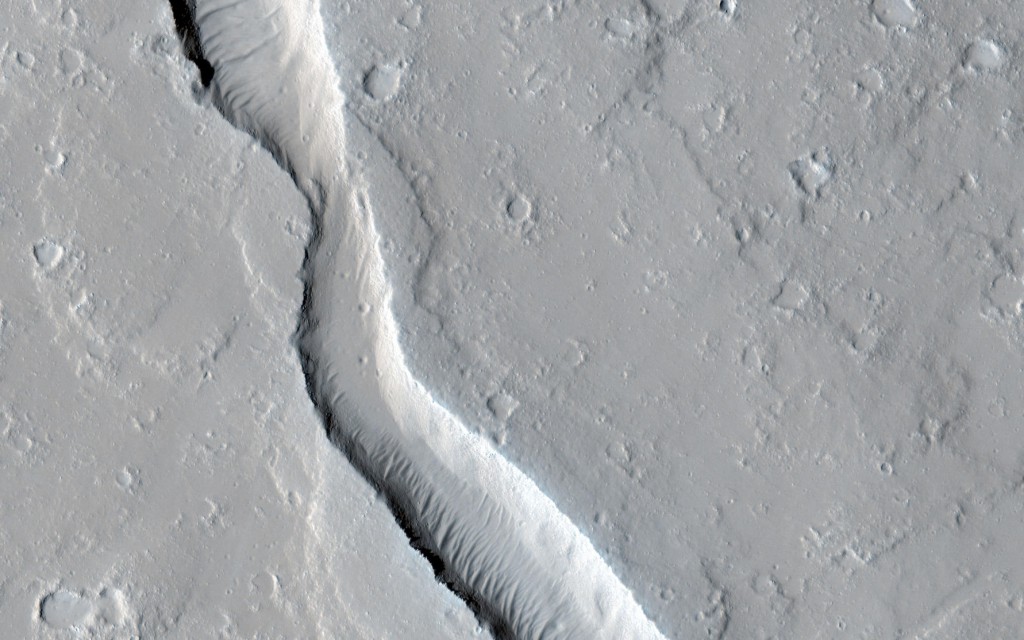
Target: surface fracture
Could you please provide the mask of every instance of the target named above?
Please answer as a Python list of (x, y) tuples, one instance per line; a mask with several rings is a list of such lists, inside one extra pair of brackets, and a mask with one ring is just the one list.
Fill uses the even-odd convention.
[(532, 481), (435, 401), (429, 392), (412, 377), (401, 352), (379, 240), (365, 186), (347, 169), (343, 122), (344, 100), (324, 39), (318, 1), (286, 3), (280, 0), (200, 0), (189, 6), (204, 59), (213, 67), (211, 88), (216, 105), (227, 119), (259, 140), (291, 175), (309, 202), (314, 224), (304, 267), (305, 296), (296, 342), (307, 378), (308, 389), (333, 441), (384, 497), (415, 545), (438, 564), (440, 577), (498, 634), (524, 638), (658, 638), (662, 636), (587, 539)]

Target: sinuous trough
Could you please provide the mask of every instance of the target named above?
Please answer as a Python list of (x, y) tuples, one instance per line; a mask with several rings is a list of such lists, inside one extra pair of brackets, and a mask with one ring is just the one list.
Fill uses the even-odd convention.
[(434, 561), (439, 577), (468, 603), (496, 635), (520, 638), (659, 638), (663, 637), (587, 539), (537, 485), (442, 406), (412, 376), (401, 351), (379, 240), (365, 186), (347, 168), (347, 150), (343, 132), (344, 100), (325, 42), (318, 0), (196, 0), (186, 6), (204, 59), (213, 69), (211, 91), (216, 105), (227, 119), (259, 140), (291, 175), (310, 203), (313, 229), (304, 264), (305, 297), (294, 339), (307, 377), (307, 387), (331, 438), (382, 495), (416, 547)]

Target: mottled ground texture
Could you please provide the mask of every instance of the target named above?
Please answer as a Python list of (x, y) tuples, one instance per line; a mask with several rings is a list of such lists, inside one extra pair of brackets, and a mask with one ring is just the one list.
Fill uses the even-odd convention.
[[(1024, 624), (1024, 297), (1024, 10), (1013, 2), (662, 0), (514, 0), (492, 3), (302, 1), (273, 16), (280, 1), (14, 0), (0, 7), (0, 615), (11, 638), (386, 638), (557, 637), (524, 623), (552, 612), (520, 605), (594, 587), (563, 568), (581, 560), (551, 540), (589, 540), (597, 554), (587, 566), (629, 595), (666, 638), (1016, 638)], [(309, 267), (324, 237), (354, 243), (356, 262)], [(269, 98), (287, 59), (303, 60), (318, 42), (325, 53), (277, 98)], [(237, 35), (242, 11), (265, 9), (268, 39)], [(221, 7), (224, 32), (202, 34), (192, 14)], [(233, 81), (264, 96), (263, 102), (229, 99)], [(613, 598), (579, 619), (598, 622), (622, 600)], [(344, 142), (327, 155), (319, 126)], [(322, 221), (357, 220), (334, 236)], [(329, 304), (301, 306), (319, 286)], [(289, 56), (268, 56), (283, 32)], [(516, 558), (557, 558), (535, 570)], [(465, 546), (438, 532), (469, 531)], [(207, 50), (221, 36), (238, 49)], [(523, 477), (522, 492), (496, 479)]]

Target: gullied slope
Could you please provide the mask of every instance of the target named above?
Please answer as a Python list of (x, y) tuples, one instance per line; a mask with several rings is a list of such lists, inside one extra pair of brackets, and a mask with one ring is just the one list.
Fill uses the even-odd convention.
[(346, 169), (342, 122), (344, 102), (325, 43), (317, 0), (197, 0), (191, 8), (205, 58), (213, 65), (213, 95), (224, 116), (259, 139), (291, 174), (311, 204), (314, 229), (306, 257), (304, 309), (297, 337), (311, 395), (336, 443), (383, 495), (416, 544), (440, 563), (442, 577), (500, 633), (522, 638), (662, 638), (660, 633), (582, 534), (535, 485), (488, 444), (467, 429), (411, 377), (401, 352), (374, 220), (359, 182)]

